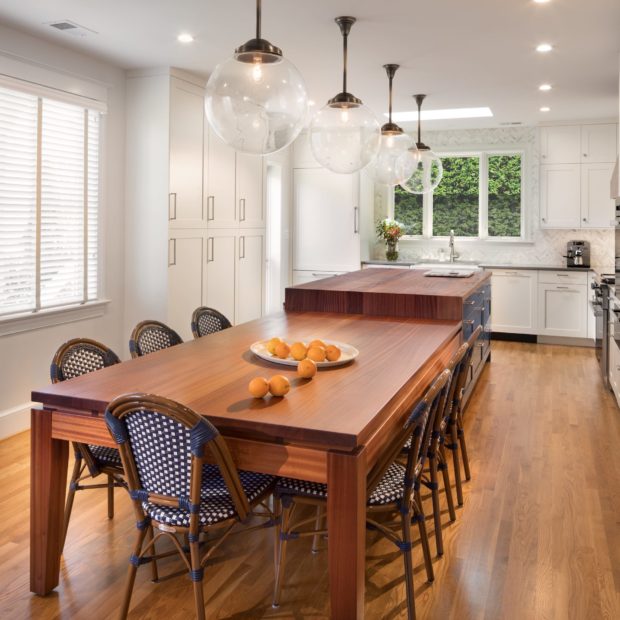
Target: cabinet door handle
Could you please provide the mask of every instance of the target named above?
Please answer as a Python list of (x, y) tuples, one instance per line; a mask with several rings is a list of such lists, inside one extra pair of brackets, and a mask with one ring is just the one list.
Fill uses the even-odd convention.
[(214, 260), (214, 237), (208, 237), (207, 240), (207, 262), (213, 262)]
[(543, 223), (546, 223), (546, 218), (543, 217), (542, 220)]
[(466, 300), (465, 302), (464, 300), (464, 305), (474, 305), (476, 303), (475, 300)]
[(564, 277), (568, 278), (569, 276), (569, 274), (557, 273), (556, 276), (559, 277)]
[(241, 236), (239, 239), (240, 242), (239, 247), (239, 259), (244, 259), (245, 257), (245, 236)]
[(587, 222), (588, 221), (587, 218), (584, 217), (583, 220), (583, 222)]
[(569, 290), (569, 287), (567, 286), (556, 286), (556, 289), (567, 290)]
[[(177, 220), (177, 193), (173, 192), (169, 194), (169, 220)], [(171, 210), (172, 207), (172, 212)]]
[(168, 266), (176, 266), (176, 238), (169, 239), (168, 256)]
[(207, 197), (207, 221), (210, 221), (214, 220), (215, 198), (213, 195), (211, 195)]
[(239, 217), (240, 221), (245, 221), (246, 217), (246, 199), (242, 197), (239, 201), (239, 211), (240, 213)]
[(585, 158), (589, 155), (586, 153), (584, 153), (583, 156)]
[(329, 277), (338, 274), (332, 273), (328, 273), (312, 272), (312, 274), (311, 275), (315, 277), (320, 277), (324, 276)]
[(357, 207), (354, 207), (354, 234), (358, 234), (359, 232), (359, 207), (355, 206)]
[(467, 319), (469, 320), (464, 320), (463, 323), (468, 325), (472, 325), (473, 326), (475, 321), (472, 319)]

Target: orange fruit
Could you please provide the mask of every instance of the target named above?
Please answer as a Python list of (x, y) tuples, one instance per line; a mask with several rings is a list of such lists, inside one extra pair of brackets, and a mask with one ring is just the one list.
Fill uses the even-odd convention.
[(273, 396), (277, 396), (281, 397), (288, 393), (290, 389), (290, 382), (285, 376), (281, 375), (275, 375), (270, 379), (269, 384), (269, 390)]
[(305, 358), (307, 353), (307, 349), (303, 342), (296, 342), (291, 345), (290, 351), (291, 355), (295, 360), (299, 361)]
[(326, 356), (327, 360), (332, 362), (336, 361), (340, 358), (341, 354), (341, 350), (335, 345), (329, 345), (326, 349)]
[(307, 353), (307, 358), (315, 362), (321, 362), (325, 361), (326, 355), (325, 348), (318, 346), (310, 346)]
[(315, 362), (310, 359), (304, 359), (299, 362), (297, 368), (297, 372), (299, 376), (305, 379), (310, 379), (316, 375), (317, 371), (317, 366)]
[(308, 348), (314, 347), (317, 346), (322, 348), (325, 349), (326, 347), (325, 343), (322, 340), (316, 339), (309, 343)]
[(249, 382), (248, 388), (250, 393), (256, 398), (262, 398), (268, 393), (270, 385), (266, 379), (262, 377), (256, 377)]
[(267, 344), (267, 349), (270, 354), (275, 355), (275, 349), (277, 345), (281, 342), (282, 342), (280, 338), (274, 337), (275, 338), (271, 338)]
[(289, 356), (290, 352), (290, 348), (288, 344), (284, 342), (281, 342), (276, 345), (275, 350), (275, 354), (278, 358), (285, 359)]

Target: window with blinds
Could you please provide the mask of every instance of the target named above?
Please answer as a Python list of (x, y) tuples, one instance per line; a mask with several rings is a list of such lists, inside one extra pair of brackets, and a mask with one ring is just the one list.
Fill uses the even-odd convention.
[(99, 139), (100, 112), (76, 105), (0, 87), (0, 316), (82, 303), (98, 299)]

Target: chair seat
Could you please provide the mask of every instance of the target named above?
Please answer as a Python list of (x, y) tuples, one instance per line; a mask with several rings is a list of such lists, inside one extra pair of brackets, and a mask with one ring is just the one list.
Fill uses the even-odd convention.
[[(228, 492), (225, 482), (216, 466), (206, 465), (203, 469), (203, 476), (199, 517), (199, 523), (205, 526), (212, 525), (226, 520), (235, 516), (236, 512), (233, 501)], [(150, 502), (143, 502), (142, 506), (145, 511), (153, 520), (174, 526), (188, 527), (190, 523), (190, 512), (182, 508), (156, 505)], [(250, 504), (267, 491), (275, 480), (274, 476), (247, 471), (239, 471), (239, 477), (245, 493)]]
[[(405, 472), (405, 467), (399, 463), (393, 462), (388, 468), (380, 481), (371, 494), (367, 502), (368, 505), (383, 505), (395, 502), (403, 497), (403, 491)], [(296, 495), (315, 498), (326, 499), (328, 494), (326, 484), (295, 479), (287, 478), (279, 478), (276, 487), (276, 494), (281, 495)]]
[(99, 468), (106, 467), (112, 467), (122, 469), (122, 464), (119, 451), (116, 449), (102, 446), (92, 445), (87, 445), (94, 458), (96, 464)]

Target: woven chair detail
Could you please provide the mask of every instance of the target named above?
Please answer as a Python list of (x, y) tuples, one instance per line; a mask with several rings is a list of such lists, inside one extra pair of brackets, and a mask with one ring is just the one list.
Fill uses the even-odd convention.
[(231, 323), (225, 316), (215, 309), (207, 307), (199, 307), (192, 313), (191, 327), (194, 338), (198, 338), (221, 331), (228, 328), (232, 327)]
[[(171, 539), (193, 582), (196, 614), (199, 619), (205, 618), (202, 582), (204, 567), (213, 553), (228, 536), (239, 533), (232, 528), (252, 517), (262, 517), (265, 521), (258, 526), (246, 527), (243, 531), (274, 525), (274, 516), (264, 501), (271, 492), (275, 481), (274, 476), (237, 470), (224, 440), (214, 426), (205, 418), (176, 402), (154, 395), (132, 394), (117, 398), (109, 405), (105, 415), (106, 423), (118, 446), (125, 469), (138, 530), (136, 543), (130, 559), (129, 573), (120, 617), (125, 618), (128, 612), (136, 570), (142, 564), (151, 563), (156, 575), (158, 558), (169, 556), (172, 552), (157, 554), (155, 544), (162, 536)], [(203, 552), (206, 543), (200, 542), (200, 534), (216, 526), (220, 535), (210, 535), (208, 541), (209, 550)], [(155, 532), (152, 540), (147, 542), (145, 523)]]
[(136, 358), (183, 343), (183, 339), (172, 329), (163, 323), (152, 320), (140, 322), (132, 332), (129, 343), (129, 347), (132, 358)]

